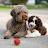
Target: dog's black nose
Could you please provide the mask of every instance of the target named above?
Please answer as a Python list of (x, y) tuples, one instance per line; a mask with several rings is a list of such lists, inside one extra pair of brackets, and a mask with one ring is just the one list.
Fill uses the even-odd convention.
[(27, 20), (26, 18), (25, 20)]
[(33, 26), (32, 24), (31, 26)]
[(6, 39), (5, 36), (4, 39)]

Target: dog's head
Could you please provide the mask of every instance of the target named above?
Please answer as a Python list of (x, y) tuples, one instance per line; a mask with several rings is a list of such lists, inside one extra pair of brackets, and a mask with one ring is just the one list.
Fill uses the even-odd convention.
[(16, 21), (21, 22), (26, 22), (24, 21), (28, 20), (28, 12), (27, 8), (23, 5), (16, 5), (16, 7), (12, 9), (11, 14), (11, 15)]
[(28, 23), (30, 28), (38, 29), (39, 28), (42, 26), (42, 22), (40, 18), (36, 16), (33, 16), (29, 17)]

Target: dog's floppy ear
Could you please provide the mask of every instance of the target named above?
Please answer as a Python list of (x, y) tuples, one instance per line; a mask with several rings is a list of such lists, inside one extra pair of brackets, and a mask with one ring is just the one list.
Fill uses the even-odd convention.
[(15, 10), (12, 10), (11, 13), (10, 13), (13, 18), (14, 16), (15, 18), (16, 14)]
[(42, 26), (42, 22), (40, 18), (37, 17), (36, 23), (38, 27), (38, 28)]

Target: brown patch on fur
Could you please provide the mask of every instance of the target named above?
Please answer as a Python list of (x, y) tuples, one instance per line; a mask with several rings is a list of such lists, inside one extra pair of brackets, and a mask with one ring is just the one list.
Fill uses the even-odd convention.
[(38, 28), (38, 31), (42, 34), (40, 35), (45, 35), (47, 31), (45, 27), (44, 26), (40, 26), (42, 27)]

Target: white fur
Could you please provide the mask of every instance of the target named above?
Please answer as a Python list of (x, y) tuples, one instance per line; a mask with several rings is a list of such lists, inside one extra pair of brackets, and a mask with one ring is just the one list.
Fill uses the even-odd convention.
[(35, 24), (35, 20), (37, 20), (36, 16), (35, 18), (34, 16), (33, 20)]
[(29, 30), (27, 30), (27, 34), (30, 34), (32, 32)]
[(27, 34), (30, 34), (31, 33), (29, 29), (28, 21), (26, 21), (26, 25), (28, 29), (27, 32)]
[(29, 25), (30, 27), (32, 25), (34, 28), (36, 25), (36, 24), (32, 22), (30, 22)]
[(26, 25), (28, 29), (29, 28), (28, 21), (26, 21)]
[(29, 33), (24, 37), (31, 38), (29, 37), (34, 37), (41, 36), (41, 35), (38, 30), (34, 30), (34, 32), (33, 33)]

